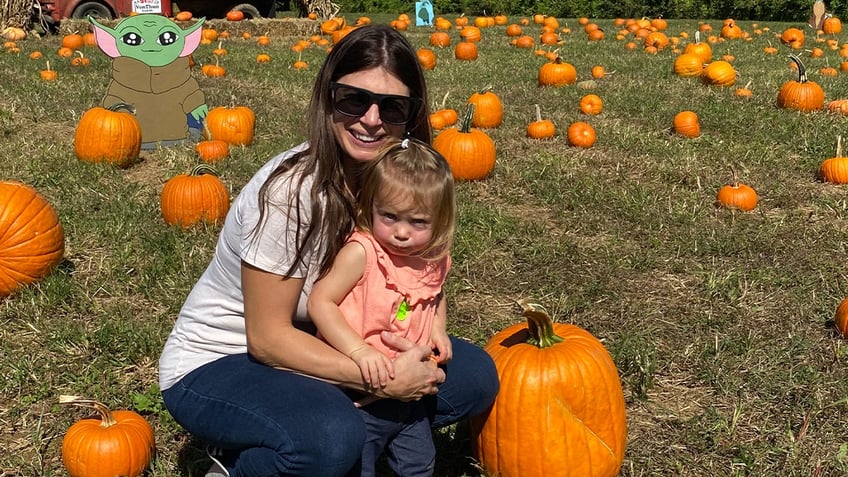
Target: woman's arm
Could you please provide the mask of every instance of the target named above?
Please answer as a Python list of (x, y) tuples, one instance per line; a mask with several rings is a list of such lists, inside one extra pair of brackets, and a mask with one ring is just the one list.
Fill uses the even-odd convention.
[(271, 366), (295, 371), (338, 384), (355, 387), (362, 384), (358, 368), (351, 360), (315, 337), (294, 327), (293, 321), (304, 280), (297, 278), (285, 279), (276, 274), (264, 271), (242, 262), (242, 285), (244, 300), (244, 309), (248, 351), (258, 360)]
[[(294, 327), (292, 319), (295, 313), (303, 284), (303, 279), (284, 279), (279, 275), (264, 271), (242, 262), (241, 272), (248, 351), (258, 360), (271, 366), (289, 370), (361, 391), (366, 391), (358, 366), (350, 359), (315, 337)], [(393, 339), (390, 343), (403, 352), (394, 361), (396, 378), (389, 381), (388, 385), (376, 392), (377, 396), (408, 400), (420, 399), (424, 395), (437, 393), (437, 385), (444, 381), (444, 373), (432, 365), (427, 358), (429, 351), (426, 346), (412, 346)]]

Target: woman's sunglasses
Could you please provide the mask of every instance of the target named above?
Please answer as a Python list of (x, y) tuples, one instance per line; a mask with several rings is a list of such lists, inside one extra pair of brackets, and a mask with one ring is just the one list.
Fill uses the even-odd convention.
[(381, 120), (386, 123), (396, 125), (406, 125), (415, 115), (422, 102), (419, 98), (406, 96), (377, 94), (367, 90), (332, 81), (330, 85), (333, 95), (333, 102), (335, 110), (339, 113), (351, 117), (362, 117), (373, 104), (377, 104)]

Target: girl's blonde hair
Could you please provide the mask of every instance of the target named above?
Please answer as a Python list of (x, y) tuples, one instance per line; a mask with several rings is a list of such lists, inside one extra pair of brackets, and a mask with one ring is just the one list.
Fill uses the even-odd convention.
[(414, 208), (428, 212), (431, 218), (432, 236), (430, 242), (419, 254), (422, 258), (429, 260), (438, 260), (449, 254), (455, 231), (455, 222), (456, 208), (453, 176), (449, 165), (442, 155), (426, 143), (415, 139), (408, 138), (402, 140), (398, 139), (387, 142), (376, 159), (368, 163), (363, 171), (358, 199), (359, 209), (356, 222), (360, 229), (370, 233), (373, 229), (373, 210), (375, 203), (390, 201), (397, 197), (406, 197), (406, 194), (412, 194)]

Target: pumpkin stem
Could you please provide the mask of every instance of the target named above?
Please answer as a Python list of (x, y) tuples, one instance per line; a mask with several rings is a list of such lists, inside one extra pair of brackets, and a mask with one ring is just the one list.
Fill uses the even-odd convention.
[(789, 58), (796, 64), (798, 68), (799, 77), (798, 82), (803, 83), (807, 82), (806, 70), (804, 66), (799, 57), (793, 54), (789, 54)]
[(122, 103), (116, 103), (105, 109), (115, 112), (122, 110), (126, 111), (131, 114), (135, 114), (135, 109), (133, 105), (126, 103), (120, 102)]
[(534, 302), (529, 299), (522, 299), (517, 302), (522, 308), (522, 315), (528, 319), (528, 330), (530, 335), (527, 342), (541, 349), (546, 348), (563, 341), (563, 338), (554, 333), (553, 322), (547, 310), (540, 304)]
[(842, 157), (842, 142), (841, 135), (837, 135), (837, 142), (836, 153), (835, 157)]
[(206, 138), (211, 141), (213, 138), (212, 134), (209, 128), (208, 127), (208, 123), (207, 123), (204, 118), (203, 124), (203, 128), (205, 135)]
[(476, 107), (475, 103), (471, 102), (466, 105), (466, 110), (461, 120), (460, 125), (459, 131), (463, 133), (469, 133), (471, 128), (472, 119), (474, 114), (475, 107)]
[(442, 99), (440, 109), (445, 109), (446, 101), (448, 97), (449, 93), (449, 91), (447, 91)]
[(80, 396), (66, 395), (59, 395), (59, 403), (73, 405), (81, 407), (94, 408), (100, 416), (101, 422), (100, 426), (106, 428), (110, 427), (118, 423), (106, 405), (96, 400), (84, 398)]
[(217, 172), (210, 164), (202, 163), (204, 164), (199, 164), (194, 167), (189, 175), (195, 176), (199, 176), (205, 174), (209, 174), (214, 176), (218, 176)]
[(537, 121), (542, 121), (540, 108), (539, 104), (535, 104), (536, 115)]

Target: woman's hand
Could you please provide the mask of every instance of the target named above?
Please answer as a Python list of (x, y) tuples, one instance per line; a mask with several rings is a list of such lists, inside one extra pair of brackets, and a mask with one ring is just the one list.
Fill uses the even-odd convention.
[(431, 351), (427, 346), (419, 346), (404, 338), (396, 336), (384, 330), (381, 334), (381, 338), (385, 344), (400, 351), (394, 361), (395, 378), (389, 381), (386, 387), (374, 393), (382, 397), (386, 397), (406, 401), (420, 400), (423, 396), (438, 393), (438, 386), (445, 381), (445, 374), (443, 370), (437, 367), (434, 361), (429, 358)]

